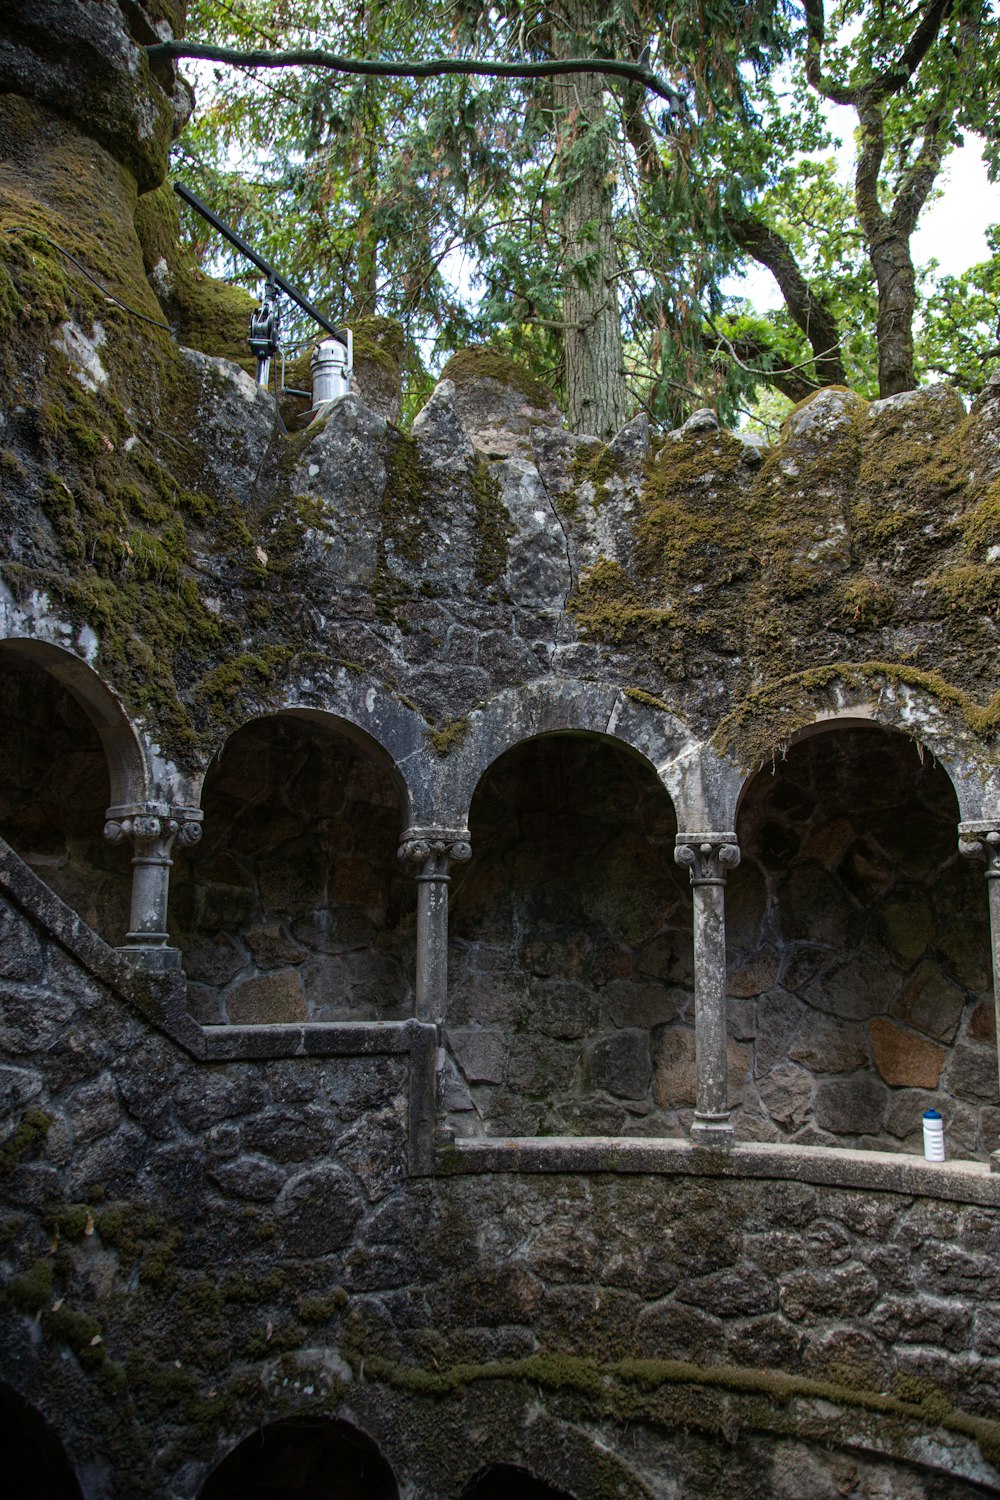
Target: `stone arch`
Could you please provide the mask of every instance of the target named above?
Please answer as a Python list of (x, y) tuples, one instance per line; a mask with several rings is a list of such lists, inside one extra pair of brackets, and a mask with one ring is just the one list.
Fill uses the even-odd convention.
[[(814, 695), (814, 716), (785, 738), (775, 740), (774, 757), (779, 760), (796, 743), (838, 726), (848, 728), (875, 724), (910, 737), (942, 766), (956, 793), (960, 819), (971, 821), (994, 813), (1000, 796), (1000, 777), (995, 766), (987, 762), (975, 737), (946, 715), (933, 695), (904, 683), (886, 683), (878, 695), (837, 683), (825, 691), (836, 700), (833, 706), (821, 702), (818, 694)], [(761, 767), (730, 783), (734, 795), (733, 820), (749, 783)]]
[[(571, 679), (549, 677), (500, 693), (457, 723), (453, 746), (439, 759), (434, 800), (437, 821), (460, 827), (467, 819), (473, 796), (485, 773), (504, 754), (522, 742), (557, 733), (577, 733), (617, 740), (650, 763), (669, 787), (672, 798), (683, 797), (685, 779), (675, 775), (671, 785), (671, 768), (689, 759), (698, 741), (678, 718), (646, 695), (630, 696), (627, 690)], [(679, 802), (679, 817), (685, 810)]]
[(743, 1097), (735, 1129), (744, 1138), (901, 1150), (920, 1149), (922, 1111), (933, 1106), (944, 1114), (951, 1155), (984, 1157), (995, 1143), (985, 1138), (982, 1106), (998, 1104), (990, 960), (981, 874), (958, 854), (959, 787), (943, 761), (887, 715), (844, 711), (817, 721), (796, 734), (785, 754), (747, 780), (735, 824), (743, 857), (726, 890), (730, 970), (731, 1087)]
[(0, 640), (0, 834), (51, 889), (109, 942), (121, 942), (128, 923), (132, 878), (128, 849), (107, 844), (102, 836), (108, 807), (120, 799), (140, 803), (146, 791), (146, 763), (139, 741), (119, 702), (89, 665), (58, 645), (25, 637)]
[(208, 769), (202, 786), (203, 836), (193, 848), (176, 851), (171, 900), (171, 929), (187, 970), (194, 1013), (204, 1022), (401, 1019), (412, 1013), (413, 884), (397, 860), (399, 836), (410, 806), (407, 788), (389, 751), (363, 727), (325, 711), (301, 706), (247, 722), (231, 735)]
[(502, 1135), (565, 1134), (680, 1134), (694, 1100), (693, 968), (690, 885), (673, 858), (678, 823), (669, 795), (647, 757), (613, 736), (575, 729), (549, 731), (512, 745), (485, 768), (470, 807), (472, 861), (452, 868), (447, 1030), (454, 1072), (447, 1090), (456, 1131)]
[(69, 650), (49, 642), (27, 637), (6, 637), (0, 641), (0, 663), (9, 663), (16, 668), (44, 673), (64, 688), (87, 716), (99, 737), (107, 762), (111, 802), (118, 804), (142, 802), (147, 796), (148, 774), (145, 755), (136, 732), (119, 700), (92, 667)]
[(347, 1421), (328, 1417), (303, 1415), (277, 1420), (247, 1437), (216, 1466), (201, 1489), (199, 1500), (398, 1500), (399, 1492), (391, 1467), (372, 1438)]
[(81, 1490), (62, 1444), (42, 1415), (15, 1390), (4, 1383), (0, 1383), (0, 1450), (3, 1456), (3, 1475), (5, 1491), (19, 1500), (81, 1500)]
[(558, 1487), (542, 1478), (532, 1470), (523, 1466), (507, 1463), (494, 1463), (480, 1470), (475, 1474), (462, 1492), (460, 1500), (575, 1500), (569, 1491)]
[(342, 667), (329, 674), (321, 672), (314, 678), (300, 678), (287, 692), (272, 713), (307, 717), (328, 723), (384, 764), (399, 785), (404, 821), (419, 822), (430, 812), (427, 795), (428, 726), (426, 720), (384, 683), (356, 670)]

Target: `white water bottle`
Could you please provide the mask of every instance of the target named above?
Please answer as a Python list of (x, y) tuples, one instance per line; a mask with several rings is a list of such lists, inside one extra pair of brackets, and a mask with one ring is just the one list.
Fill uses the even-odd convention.
[(942, 1116), (938, 1111), (931, 1109), (924, 1112), (923, 1119), (924, 1153), (926, 1159), (930, 1161), (944, 1161), (945, 1153)]

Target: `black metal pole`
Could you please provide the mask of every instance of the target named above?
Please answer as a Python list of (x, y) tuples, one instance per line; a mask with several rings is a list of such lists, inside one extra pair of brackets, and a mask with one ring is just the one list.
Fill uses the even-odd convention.
[(181, 183), (175, 182), (173, 186), (175, 193), (191, 206), (238, 250), (263, 272), (310, 317), (346, 348), (347, 344), (346, 331), (335, 327), (272, 266), (229, 227), (194, 193)]

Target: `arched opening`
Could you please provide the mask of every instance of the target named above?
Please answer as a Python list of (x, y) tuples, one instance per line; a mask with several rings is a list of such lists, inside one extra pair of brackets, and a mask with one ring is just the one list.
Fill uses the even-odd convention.
[(694, 1100), (694, 1058), (691, 900), (687, 875), (673, 863), (677, 822), (669, 797), (651, 766), (622, 744), (593, 736), (558, 734), (527, 741), (504, 753), (482, 777), (470, 810), (472, 861), (452, 870), (448, 1031), (453, 1070), (446, 1095), (457, 1131), (494, 1134), (679, 1134), (687, 1128)]
[[(141, 793), (137, 768), (127, 766), (121, 747), (128, 744), (128, 728), (108, 728), (110, 715), (81, 700), (78, 689), (69, 687), (61, 663), (67, 654), (54, 647), (28, 651), (39, 643), (6, 641), (0, 644), (0, 834), (48, 886), (109, 943), (121, 943), (127, 928), (131, 890), (130, 850), (108, 844), (103, 837), (105, 813), (116, 792)], [(109, 740), (118, 747), (109, 765)], [(90, 670), (73, 659), (79, 674)]]
[(792, 745), (785, 757), (756, 774), (745, 790), (736, 826), (743, 856), (727, 890), (730, 1034), (746, 1048), (748, 1064), (735, 1082), (743, 1097), (735, 1128), (742, 1138), (915, 1151), (922, 1149), (922, 1112), (935, 1107), (944, 1115), (950, 1156), (982, 1156), (996, 1144), (984, 1124), (998, 1101), (991, 972), (982, 877), (957, 851), (958, 802), (946, 772), (909, 736), (879, 726), (825, 727)]
[(170, 911), (171, 928), (189, 978), (192, 1010), (206, 1024), (403, 1018), (412, 1012), (414, 886), (396, 857), (402, 818), (400, 794), (387, 757), (359, 738), (349, 738), (336, 721), (286, 713), (252, 722), (233, 735), (207, 774), (203, 790), (204, 832), (200, 843), (175, 855)]
[(347, 1422), (323, 1417), (297, 1417), (274, 1422), (246, 1439), (213, 1470), (201, 1491), (200, 1500), (398, 1500), (398, 1489), (392, 1471), (372, 1440)]
[(81, 1500), (81, 1491), (60, 1441), (38, 1411), (7, 1385), (0, 1384), (0, 1450), (3, 1456), (3, 1493), (13, 1500)]
[(554, 1486), (541, 1479), (530, 1470), (516, 1465), (503, 1463), (492, 1465), (478, 1472), (462, 1493), (461, 1500), (575, 1500), (569, 1492)]

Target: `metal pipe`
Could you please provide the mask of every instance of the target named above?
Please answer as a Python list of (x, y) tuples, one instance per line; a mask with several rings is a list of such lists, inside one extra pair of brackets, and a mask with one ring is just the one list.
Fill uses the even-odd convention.
[(341, 344), (347, 347), (347, 330), (336, 328), (300, 293), (257, 252), (250, 247), (241, 237), (221, 220), (195, 193), (179, 182), (175, 182), (173, 186), (174, 192), (193, 208), (237, 249), (262, 271), (309, 316)]

